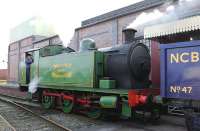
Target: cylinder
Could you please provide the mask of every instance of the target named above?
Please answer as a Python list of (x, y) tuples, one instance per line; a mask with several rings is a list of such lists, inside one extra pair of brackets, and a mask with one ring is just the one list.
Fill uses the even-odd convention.
[(117, 106), (117, 97), (115, 96), (102, 96), (100, 99), (100, 104), (102, 108), (116, 108)]

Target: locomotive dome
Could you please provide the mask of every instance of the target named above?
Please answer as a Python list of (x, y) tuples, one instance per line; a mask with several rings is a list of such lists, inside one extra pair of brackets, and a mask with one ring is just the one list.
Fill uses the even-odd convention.
[(96, 49), (96, 45), (95, 41), (89, 38), (85, 38), (87, 39), (83, 39), (80, 43), (80, 47), (79, 51), (81, 52), (91, 50), (95, 50)]

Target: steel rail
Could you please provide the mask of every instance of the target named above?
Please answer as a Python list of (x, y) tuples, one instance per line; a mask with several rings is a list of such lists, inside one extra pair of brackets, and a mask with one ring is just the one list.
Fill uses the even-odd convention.
[(4, 117), (0, 115), (0, 119), (2, 119), (4, 123), (6, 123), (8, 126), (9, 127), (14, 131), (16, 131), (16, 130)]
[(65, 131), (73, 131), (71, 129), (67, 128), (60, 124), (52, 120), (40, 115), (25, 107), (13, 101), (6, 99), (1, 96), (0, 95), (0, 100), (4, 102), (9, 103), (18, 107), (34, 115), (35, 116), (39, 117), (39, 118), (44, 120), (48, 122), (49, 123), (50, 123), (55, 126), (56, 126), (61, 129)]

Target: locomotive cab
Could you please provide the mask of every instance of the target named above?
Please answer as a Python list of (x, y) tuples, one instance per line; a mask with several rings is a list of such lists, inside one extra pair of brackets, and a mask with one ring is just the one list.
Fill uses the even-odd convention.
[(38, 62), (37, 61), (38, 59), (39, 49), (32, 49), (27, 51), (26, 51), (24, 55), (24, 60), (23, 58), (21, 62), (20, 63), (20, 68), (19, 66), (20, 72), (19, 74), (20, 78), (19, 82), (20, 88), (20, 90), (23, 91), (28, 91), (28, 86), (33, 79), (37, 74), (36, 70), (35, 68)]
[(39, 65), (39, 61), (40, 57), (44, 57), (57, 55), (62, 53), (65, 52), (67, 53), (74, 52), (74, 50), (70, 48), (63, 48), (63, 46), (61, 45), (51, 45), (41, 48), (37, 48), (29, 50), (26, 51), (24, 55), (24, 59), (20, 62), (20, 90), (24, 91), (28, 91), (28, 87), (32, 80), (38, 79), (39, 75), (38, 69), (37, 69)]
[(30, 82), (30, 72), (31, 64), (35, 61), (33, 59), (32, 52), (30, 53), (26, 53), (25, 59), (26, 69), (26, 84), (29, 84)]

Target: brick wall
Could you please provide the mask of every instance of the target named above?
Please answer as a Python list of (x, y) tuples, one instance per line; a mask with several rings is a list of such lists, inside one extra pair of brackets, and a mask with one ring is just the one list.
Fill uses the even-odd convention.
[[(94, 39), (98, 48), (107, 47), (112, 46), (117, 44), (121, 44), (123, 43), (123, 39), (122, 30), (125, 28), (136, 19), (136, 17), (142, 13), (143, 12), (138, 12), (131, 14), (117, 18), (113, 19), (107, 21), (92, 25), (84, 27), (77, 28), (75, 31), (75, 34), (70, 44), (74, 49), (78, 49), (80, 41), (85, 38), (89, 38)], [(136, 37), (144, 36), (143, 35), (143, 29), (144, 27), (140, 26), (142, 27), (138, 27), (137, 30)], [(146, 12), (150, 12), (156, 8), (150, 8), (146, 10), (144, 11)], [(161, 6), (160, 8), (162, 8)]]
[(41, 39), (46, 38), (43, 36), (30, 36), (28, 37), (23, 39), (9, 44), (8, 51), (8, 80), (11, 81), (17, 82), (19, 79), (19, 71), (20, 61), (23, 61), (25, 57), (25, 56), (24, 52), (28, 50), (33, 48), (33, 42)]
[[(75, 34), (74, 37), (71, 42), (72, 47), (77, 47), (74, 49), (78, 49), (80, 41), (85, 38), (89, 38), (93, 39), (96, 43), (97, 48), (100, 48), (112, 46), (120, 44), (123, 44), (124, 39), (123, 37), (122, 30), (125, 28), (137, 18), (144, 10), (142, 11), (123, 16), (113, 19), (96, 24), (84, 27), (79, 28), (75, 30)], [(154, 86), (159, 88), (159, 84), (160, 80), (158, 79), (159, 75), (159, 71), (155, 70), (155, 68), (153, 68), (157, 66), (152, 66), (152, 71), (150, 77)], [(155, 60), (158, 64), (159, 66), (159, 61), (157, 51), (157, 49), (154, 45), (151, 51), (153, 51), (154, 52), (152, 62), (155, 62)], [(141, 26), (135, 30), (139, 31), (136, 33), (136, 37), (140, 37), (143, 36), (143, 30), (145, 26)], [(150, 12), (154, 10), (155, 8), (154, 6), (153, 8), (149, 8), (144, 11), (146, 12)], [(159, 6), (159, 8), (164, 8), (161, 6)], [(149, 46), (150, 47), (153, 45)]]
[[(144, 12), (146, 13), (151, 12), (156, 9), (160, 10), (161, 11), (166, 11), (166, 5), (162, 5), (167, 1), (163, 0), (147, 0), (149, 1), (144, 1), (137, 4), (122, 8), (93, 18), (86, 20), (82, 22), (82, 27), (76, 29), (74, 37), (70, 44), (70, 45), (74, 45), (71, 47), (75, 47), (76, 50), (79, 46), (79, 42), (84, 38), (88, 38), (87, 37), (94, 39), (96, 41), (97, 47), (102, 47), (111, 46), (116, 44), (120, 44), (124, 41), (123, 40), (122, 30), (135, 20), (140, 14)], [(139, 32), (136, 33), (136, 37), (140, 37), (144, 35), (143, 32), (144, 28), (153, 24), (157, 24), (160, 22), (166, 22), (177, 19), (177, 18), (181, 19), (187, 17), (200, 14), (200, 5), (199, 3), (193, 8), (189, 10), (185, 10), (182, 12), (176, 12), (178, 13), (176, 17), (170, 17), (164, 21), (163, 19), (159, 21), (155, 21), (154, 23), (150, 23), (150, 22), (145, 25), (140, 26), (135, 29)], [(173, 1), (175, 6), (178, 4), (177, 1)]]
[(8, 69), (0, 69), (0, 80), (7, 80), (8, 78)]

